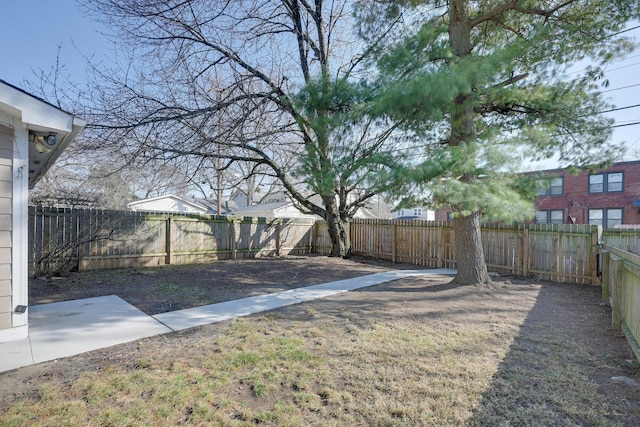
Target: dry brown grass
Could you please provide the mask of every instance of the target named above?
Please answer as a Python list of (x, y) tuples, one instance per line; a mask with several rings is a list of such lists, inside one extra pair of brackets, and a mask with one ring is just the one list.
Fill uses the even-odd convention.
[(623, 374), (638, 379), (638, 366), (625, 365), (624, 342), (606, 330), (607, 313), (598, 305), (597, 290), (578, 286), (505, 282), (494, 289), (450, 286), (443, 277), (407, 279), (178, 334), (148, 339), (122, 348), (110, 363), (96, 364), (95, 357), (73, 358), (60, 363), (85, 363), (84, 371), (76, 378), (42, 382), (31, 392), (5, 397), (1, 425), (97, 425), (348, 426), (536, 425), (636, 425), (640, 420), (638, 393), (607, 382), (610, 376)]

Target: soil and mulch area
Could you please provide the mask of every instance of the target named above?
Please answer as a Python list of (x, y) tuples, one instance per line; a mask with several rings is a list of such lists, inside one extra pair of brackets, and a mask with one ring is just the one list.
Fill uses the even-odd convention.
[[(316, 352), (335, 362), (325, 375), (342, 368), (339, 384), (324, 384), (317, 395), (328, 396), (333, 387), (350, 398), (326, 402), (310, 411), (300, 404), (301, 425), (318, 425), (324, 420), (335, 420), (325, 425), (341, 425), (350, 420), (359, 425), (532, 425), (640, 425), (640, 369), (622, 333), (610, 330), (610, 308), (600, 302), (600, 288), (573, 284), (559, 284), (498, 276), (491, 287), (457, 286), (447, 276), (424, 276), (401, 279), (355, 291), (248, 317), (258, 329), (272, 321), (268, 335), (301, 329), (296, 335), (317, 344)], [(316, 256), (305, 256), (217, 262), (212, 264), (78, 273), (60, 279), (33, 279), (30, 285), (30, 305), (116, 294), (149, 315), (396, 269), (416, 269), (420, 267), (359, 258), (346, 260)], [(86, 353), (77, 356), (0, 373), (0, 422), (3, 412), (22, 399), (37, 399), (44, 384), (48, 389), (68, 387), (83, 376), (113, 369), (136, 371), (142, 365), (160, 367), (172, 360), (199, 360), (214, 348), (220, 349), (216, 339), (232, 331), (234, 322), (223, 322)], [(247, 411), (276, 407), (292, 391), (280, 390), (270, 400), (231, 382), (226, 393)], [(443, 390), (464, 388), (463, 384), (474, 384), (461, 398)], [(399, 393), (402, 388), (402, 410), (386, 401)], [(365, 355), (364, 366), (350, 366), (371, 346), (378, 346)], [(419, 340), (446, 331), (438, 343)], [(387, 346), (375, 341), (376, 334), (396, 343)], [(425, 384), (433, 379), (443, 384), (430, 391)], [(289, 424), (294, 425), (298, 413), (289, 408)], [(381, 418), (385, 405), (393, 406), (388, 419)], [(367, 382), (362, 371), (370, 371), (377, 376)], [(365, 398), (360, 398), (357, 391), (372, 387)], [(313, 396), (313, 384), (304, 391)], [(385, 359), (396, 348), (399, 353)], [(454, 368), (442, 378), (449, 365)], [(356, 349), (346, 349), (351, 341)], [(193, 362), (191, 370), (201, 362)]]
[(419, 269), (420, 267), (408, 264), (398, 264), (366, 258), (356, 258), (349, 260), (319, 256), (291, 256), (287, 257), (260, 258), (231, 261), (223, 261), (206, 264), (166, 266), (72, 273), (69, 277), (33, 278), (29, 284), (29, 305), (34, 305), (108, 295), (117, 295), (137, 308), (149, 315), (178, 310), (323, 283), (387, 271), (391, 269)]

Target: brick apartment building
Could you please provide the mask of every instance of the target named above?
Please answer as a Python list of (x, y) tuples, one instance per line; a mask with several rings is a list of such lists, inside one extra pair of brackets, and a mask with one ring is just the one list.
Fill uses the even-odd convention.
[(624, 224), (640, 224), (640, 161), (614, 163), (611, 167), (591, 173), (585, 171), (575, 175), (561, 169), (532, 172), (526, 174), (540, 174), (545, 177), (540, 182), (541, 186), (538, 191), (538, 198), (535, 203), (536, 213), (534, 221), (538, 223), (577, 224), (597, 224), (602, 225), (606, 228), (611, 228)]
[[(536, 223), (571, 224), (598, 224), (610, 229), (620, 225), (640, 224), (640, 161), (616, 162), (609, 168), (591, 173), (585, 171), (575, 175), (564, 169), (559, 169), (527, 172), (526, 175), (541, 177), (538, 198), (535, 203), (536, 214), (532, 221)], [(436, 210), (435, 219), (439, 221), (451, 220), (450, 209)]]

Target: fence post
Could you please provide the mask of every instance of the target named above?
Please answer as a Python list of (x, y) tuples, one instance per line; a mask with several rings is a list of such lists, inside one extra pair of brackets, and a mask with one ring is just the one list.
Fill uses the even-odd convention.
[[(314, 253), (314, 235), (316, 223), (315, 219), (314, 221), (310, 228), (309, 232), (308, 249), (308, 253)], [(307, 252), (302, 252), (305, 253)]]
[(591, 284), (594, 285), (598, 284), (598, 277), (600, 272), (598, 270), (598, 260), (600, 251), (600, 247), (599, 243), (600, 239), (601, 231), (598, 226), (591, 226), (591, 250), (590, 248), (591, 269), (590, 273), (591, 279)]
[(275, 236), (276, 256), (280, 256), (281, 254), (281, 231), (282, 225), (281, 220), (276, 220), (275, 225)]
[(392, 229), (392, 234), (391, 243), (392, 249), (391, 247), (392, 253), (392, 263), (396, 264), (397, 244), (397, 237), (396, 239), (397, 234), (397, 230), (396, 229), (397, 225), (396, 221), (398, 220), (393, 220)]
[(601, 264), (602, 274), (601, 279), (602, 295), (601, 300), (608, 303), (611, 296), (610, 289), (610, 267), (609, 263), (610, 263), (611, 256), (610, 252), (606, 250), (601, 250)]
[(438, 243), (437, 252), (437, 268), (444, 268), (444, 255), (445, 249), (444, 238), (445, 234), (444, 225), (445, 225), (443, 221), (438, 221), (438, 240), (437, 245)]
[(169, 264), (169, 265), (173, 264), (173, 217), (169, 216), (166, 222), (166, 251), (165, 264)]
[(233, 218), (229, 223), (230, 229), (229, 236), (230, 236), (231, 258), (233, 260), (237, 260), (237, 239), (236, 226), (236, 222)]
[(522, 274), (525, 279), (528, 275), (529, 255), (529, 226), (525, 224), (523, 228), (522, 243), (523, 248), (522, 253)]
[(612, 289), (610, 289), (613, 297), (612, 305), (612, 320), (611, 327), (615, 330), (622, 330), (622, 315), (621, 311), (624, 305), (623, 299), (624, 293), (624, 284), (623, 280), (624, 272), (623, 273), (624, 265), (624, 260), (618, 257), (615, 257), (615, 261), (611, 256), (612, 265), (614, 272), (613, 279), (610, 284)]
[(313, 253), (320, 254), (324, 255), (324, 248), (318, 248), (318, 241), (320, 238), (320, 222), (316, 221), (313, 225)]

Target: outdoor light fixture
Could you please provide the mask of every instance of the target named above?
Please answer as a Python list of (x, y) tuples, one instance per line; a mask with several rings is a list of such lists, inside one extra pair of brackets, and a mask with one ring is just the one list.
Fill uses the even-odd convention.
[(15, 308), (14, 312), (17, 313), (25, 313), (27, 309), (27, 306), (25, 305), (17, 305)]
[(47, 145), (52, 146), (56, 144), (57, 142), (57, 138), (56, 134), (50, 133), (48, 136), (44, 137), (44, 141), (45, 141)]
[(44, 137), (39, 135), (35, 135), (34, 138), (35, 149), (40, 153), (46, 153), (50, 151), (50, 148), (48, 147)]
[(52, 147), (57, 144), (57, 134), (52, 132), (47, 135), (42, 135), (32, 134), (32, 141), (34, 144), (35, 148), (38, 152), (42, 154), (46, 153), (50, 151), (50, 147)]

